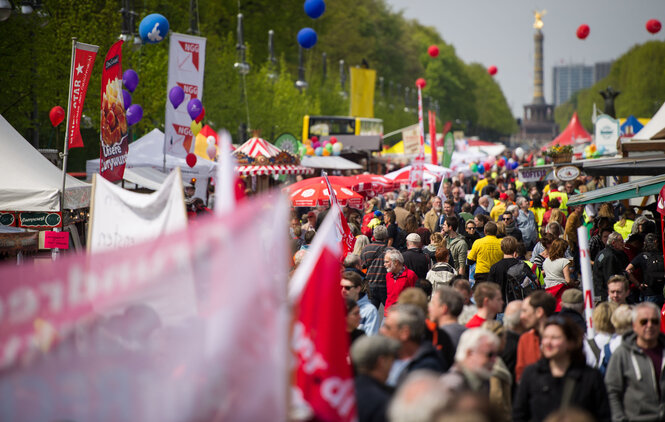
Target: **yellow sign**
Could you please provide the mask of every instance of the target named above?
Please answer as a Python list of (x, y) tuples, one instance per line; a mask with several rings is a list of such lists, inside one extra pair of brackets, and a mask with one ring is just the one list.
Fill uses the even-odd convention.
[(351, 91), (350, 102), (350, 115), (356, 117), (363, 117), (374, 118), (374, 110), (373, 106), (376, 80), (376, 71), (371, 69), (354, 68), (350, 68)]

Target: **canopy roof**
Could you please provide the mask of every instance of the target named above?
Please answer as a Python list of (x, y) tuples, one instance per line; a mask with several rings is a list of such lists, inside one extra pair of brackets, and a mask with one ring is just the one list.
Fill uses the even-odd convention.
[[(62, 170), (55, 166), (38, 151), (13, 128), (4, 117), (0, 115), (0, 144), (2, 148), (0, 155), (0, 211), (60, 211), (60, 198), (62, 187)], [(89, 203), (91, 185), (68, 175), (66, 179), (65, 200), (64, 209), (75, 209), (87, 207)]]
[(573, 145), (591, 141), (591, 136), (580, 123), (577, 112), (574, 113), (566, 129), (554, 139), (554, 140), (542, 147), (543, 152), (544, 151), (556, 145), (562, 146), (567, 145)]
[(635, 140), (646, 140), (665, 139), (665, 102), (651, 119), (632, 139)]
[(302, 166), (313, 168), (324, 169), (347, 170), (359, 170), (363, 168), (362, 166), (354, 162), (339, 156), (304, 156), (301, 162)]
[(299, 159), (293, 155), (285, 151), (281, 150), (264, 139), (256, 137), (252, 137), (233, 152), (233, 155), (237, 163), (236, 170), (240, 175), (260, 175), (283, 174), (311, 174), (314, 170), (299, 165)]
[(569, 197), (568, 206), (593, 203), (608, 202), (652, 195), (657, 195), (665, 184), (665, 175), (659, 175), (661, 176), (643, 178), (635, 181), (590, 191)]

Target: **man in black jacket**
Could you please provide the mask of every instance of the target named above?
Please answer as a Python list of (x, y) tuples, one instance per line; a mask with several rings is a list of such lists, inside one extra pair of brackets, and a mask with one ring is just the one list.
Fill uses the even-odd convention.
[(379, 335), (361, 337), (353, 343), (350, 352), (351, 359), (356, 372), (355, 389), (358, 421), (366, 421), (377, 422), (386, 420), (386, 410), (392, 396), (392, 389), (385, 384), (400, 345), (398, 341)]
[(608, 237), (606, 247), (597, 255), (593, 265), (593, 277), (595, 300), (606, 301), (608, 297), (607, 286), (607, 282), (611, 276), (618, 274), (622, 274), (628, 265), (629, 261), (627, 256), (623, 250), (624, 242), (622, 236), (617, 232), (612, 232)]
[(407, 250), (402, 253), (404, 260), (404, 266), (412, 271), (417, 275), (419, 279), (425, 279), (430, 268), (431, 260), (421, 249), (421, 237), (416, 233), (411, 233), (406, 238), (406, 242)]

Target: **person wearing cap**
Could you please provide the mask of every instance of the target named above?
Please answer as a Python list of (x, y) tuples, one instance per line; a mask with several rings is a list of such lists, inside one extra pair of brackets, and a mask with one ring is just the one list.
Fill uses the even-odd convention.
[(586, 332), (587, 329), (585, 320), (583, 316), (584, 308), (583, 294), (582, 291), (576, 288), (571, 288), (564, 292), (561, 297), (561, 309), (558, 313), (558, 315), (568, 318), (577, 325), (579, 326), (582, 332)]
[(490, 213), (490, 217), (494, 222), (498, 221), (501, 215), (505, 212), (509, 202), (509, 196), (504, 192), (499, 193), (499, 201), (492, 209)]
[(425, 279), (430, 268), (431, 263), (431, 259), (422, 251), (421, 246), (422, 246), (421, 237), (416, 233), (410, 233), (406, 238), (406, 244), (407, 250), (402, 253), (404, 261), (404, 265), (415, 273), (419, 279)]

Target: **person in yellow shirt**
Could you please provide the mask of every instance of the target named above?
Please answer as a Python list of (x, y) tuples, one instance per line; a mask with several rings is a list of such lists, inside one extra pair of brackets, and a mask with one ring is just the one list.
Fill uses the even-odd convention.
[(509, 199), (508, 195), (504, 192), (502, 192), (499, 198), (499, 202), (495, 204), (490, 213), (490, 217), (494, 222), (498, 221), (499, 217), (505, 212)]
[(497, 233), (497, 224), (492, 221), (485, 223), (484, 229), (485, 237), (479, 239), (474, 242), (470, 251), (468, 252), (467, 259), (476, 262), (476, 266), (475, 279), (476, 283), (486, 281), (488, 281), (489, 271), (491, 266), (503, 258), (503, 253), (500, 246), (501, 241), (496, 237)]
[(614, 224), (614, 230), (619, 233), (620, 233), (625, 242), (631, 234), (635, 218), (635, 212), (629, 208), (622, 216), (618, 222)]

